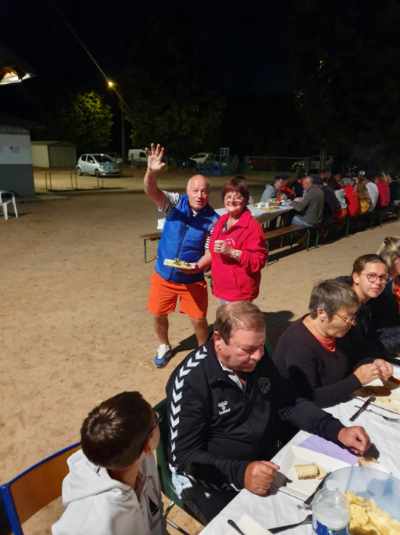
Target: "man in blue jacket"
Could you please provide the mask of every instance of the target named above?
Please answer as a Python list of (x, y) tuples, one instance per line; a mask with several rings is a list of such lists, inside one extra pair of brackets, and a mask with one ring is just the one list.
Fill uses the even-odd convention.
[[(165, 215), (165, 223), (159, 244), (155, 269), (152, 275), (148, 305), (149, 310), (154, 316), (155, 331), (159, 341), (159, 346), (153, 361), (157, 367), (164, 367), (172, 355), (172, 350), (169, 340), (169, 329), (168, 314), (174, 311), (179, 300), (179, 311), (188, 315), (192, 322), (197, 340), (199, 345), (205, 344), (208, 336), (207, 313), (208, 301), (207, 286), (202, 272), (197, 265), (204, 255), (209, 235), (218, 216), (208, 203), (209, 190), (207, 180), (203, 175), (196, 175), (190, 178), (187, 184), (186, 194), (171, 193), (158, 189), (157, 176), (165, 166), (163, 161), (164, 148), (159, 145), (152, 145), (148, 153), (148, 164), (144, 179), (144, 191)], [(191, 268), (185, 269), (168, 266), (165, 261), (176, 259), (187, 262)], [(202, 270), (206, 266), (202, 260)]]

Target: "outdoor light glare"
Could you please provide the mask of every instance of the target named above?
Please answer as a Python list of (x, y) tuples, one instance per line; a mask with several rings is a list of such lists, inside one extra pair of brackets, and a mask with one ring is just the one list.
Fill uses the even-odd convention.
[(0, 69), (0, 85), (4, 85), (16, 83), (20, 83), (23, 81), (32, 77), (32, 73), (19, 71), (13, 67), (7, 66)]
[(110, 89), (113, 88), (114, 88), (115, 84), (112, 80), (108, 80), (107, 83), (107, 84)]

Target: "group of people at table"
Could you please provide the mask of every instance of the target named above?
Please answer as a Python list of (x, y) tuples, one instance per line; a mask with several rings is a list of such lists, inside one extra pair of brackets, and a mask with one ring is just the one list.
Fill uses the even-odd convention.
[[(347, 427), (323, 409), (348, 400), (357, 389), (375, 379), (388, 380), (394, 371), (390, 360), (400, 349), (400, 238), (386, 238), (378, 253), (365, 254), (355, 260), (351, 275), (316, 283), (309, 300), (309, 311), (282, 334), (271, 356), (266, 349), (265, 314), (252, 302), (258, 294), (261, 270), (268, 258), (261, 229), (247, 209), (248, 191), (243, 178), (230, 179), (222, 191), (227, 213), (219, 218), (208, 204), (208, 190), (206, 178), (198, 175), (189, 180), (185, 196), (163, 192), (157, 186), (156, 176), (163, 168), (163, 148), (153, 145), (149, 152), (144, 190), (165, 214), (166, 221), (150, 289), (149, 308), (155, 318), (156, 332), (162, 344), (168, 346), (168, 315), (180, 301), (180, 311), (191, 317), (199, 345), (173, 371), (167, 383), (168, 455), (173, 484), (186, 509), (205, 525), (243, 488), (263, 497), (269, 493), (280, 467), (269, 460), (293, 433), (293, 429), (302, 429), (325, 438), (361, 456), (370, 448), (369, 431), (360, 426)], [(64, 514), (52, 528), (53, 535), (160, 535), (166, 533), (158, 475), (153, 453), (160, 439), (158, 415), (139, 392), (123, 392), (108, 399), (93, 409), (85, 419), (81, 428), (81, 448), (68, 459), (69, 472), (63, 483)], [(220, 301), (211, 337), (206, 331), (207, 291), (202, 272), (211, 265), (213, 292)], [(164, 265), (166, 258), (179, 258), (194, 264), (181, 270)]]
[(288, 179), (284, 176), (276, 176), (272, 184), (267, 184), (261, 196), (260, 203), (266, 203), (272, 200), (293, 200), (291, 207), (298, 213), (292, 219), (292, 224), (304, 227), (312, 227), (321, 223), (332, 224), (339, 224), (347, 217), (354, 218), (372, 212), (377, 209), (385, 209), (395, 200), (397, 183), (392, 180), (391, 176), (383, 173), (367, 177), (363, 170), (355, 177), (343, 177), (338, 173), (334, 175), (329, 171), (323, 169), (318, 176), (307, 176), (294, 181), (288, 186)]

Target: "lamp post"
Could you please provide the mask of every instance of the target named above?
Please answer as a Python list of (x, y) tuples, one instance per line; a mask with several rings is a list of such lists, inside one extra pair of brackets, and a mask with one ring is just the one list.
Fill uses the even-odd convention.
[(116, 95), (118, 99), (118, 103), (120, 108), (120, 114), (121, 128), (120, 132), (121, 138), (121, 156), (124, 163), (126, 160), (126, 150), (125, 127), (125, 117), (124, 108), (125, 104), (123, 99), (116, 86), (115, 82), (111, 80), (107, 80), (107, 84), (108, 88), (112, 90)]

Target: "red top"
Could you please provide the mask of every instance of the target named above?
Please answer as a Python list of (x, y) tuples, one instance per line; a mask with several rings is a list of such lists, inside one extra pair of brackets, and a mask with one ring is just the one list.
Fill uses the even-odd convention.
[[(246, 208), (239, 220), (227, 231), (225, 227), (229, 215), (225, 214), (219, 218), (215, 226), (210, 239), (210, 249), (212, 261), (211, 268), (213, 293), (217, 298), (229, 301), (237, 301), (241, 300), (252, 301), (258, 296), (261, 277), (261, 270), (266, 263), (268, 254), (265, 243), (264, 235), (261, 226)], [(227, 240), (230, 246), (243, 252), (239, 258), (231, 258), (230, 256), (214, 252), (214, 244), (215, 240)]]
[(378, 207), (383, 208), (389, 206), (390, 202), (390, 189), (389, 185), (386, 181), (382, 180), (378, 180), (376, 184), (378, 188), (379, 195), (378, 200)]
[(360, 213), (360, 204), (358, 195), (354, 188), (349, 184), (343, 187), (347, 203), (347, 209), (349, 217), (357, 217)]

